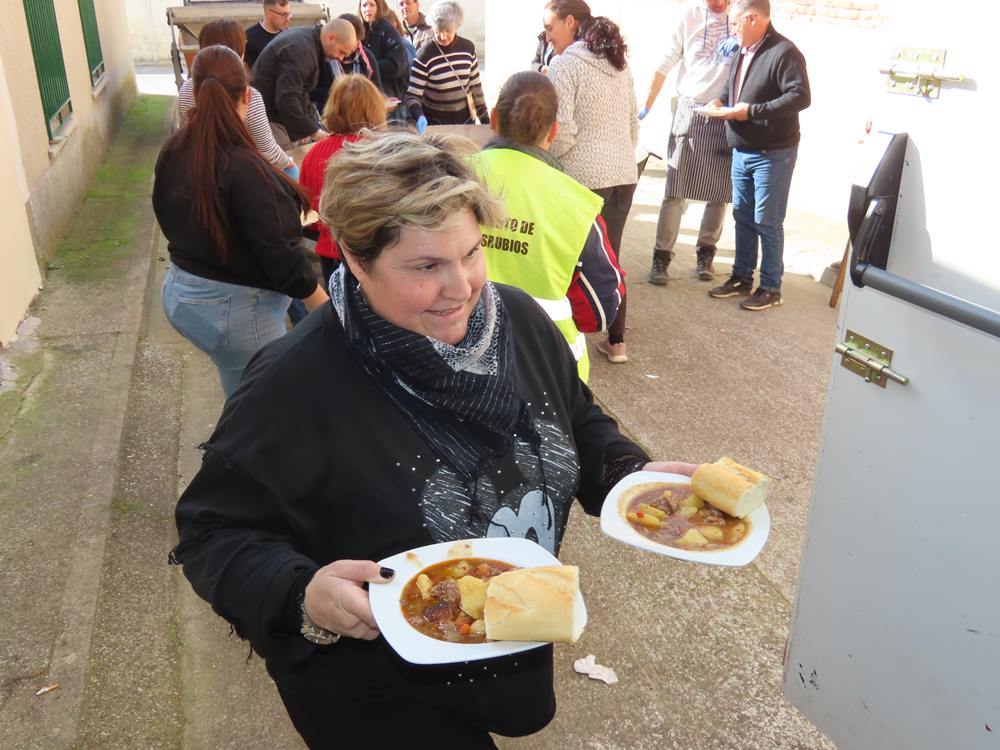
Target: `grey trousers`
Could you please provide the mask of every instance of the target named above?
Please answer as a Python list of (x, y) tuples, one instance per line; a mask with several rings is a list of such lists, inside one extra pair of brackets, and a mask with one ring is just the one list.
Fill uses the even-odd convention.
[[(658, 253), (667, 252), (672, 260), (675, 254), (674, 247), (677, 240), (681, 219), (686, 208), (687, 200), (679, 197), (665, 196), (661, 205), (658, 221), (654, 251)], [(703, 214), (697, 242), (698, 247), (715, 247), (721, 235), (726, 214), (726, 203), (706, 203)]]

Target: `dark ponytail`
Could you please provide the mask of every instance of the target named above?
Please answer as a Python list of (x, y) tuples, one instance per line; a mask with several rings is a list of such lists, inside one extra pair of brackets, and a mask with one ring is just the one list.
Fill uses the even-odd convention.
[(625, 70), (628, 50), (617, 24), (603, 16), (593, 17), (588, 4), (582, 0), (549, 0), (545, 7), (557, 15), (561, 20), (573, 15), (577, 25), (576, 38), (583, 41), (588, 50), (594, 55), (605, 58), (618, 70)]
[(164, 148), (165, 153), (190, 153), (191, 195), (195, 220), (204, 229), (223, 260), (226, 254), (225, 234), (229, 229), (228, 209), (220, 199), (216, 170), (223, 161), (241, 150), (252, 159), (263, 179), (268, 179), (268, 173), (274, 173), (291, 188), (302, 211), (308, 210), (309, 202), (303, 190), (262, 158), (238, 109), (238, 104), (249, 88), (248, 71), (240, 56), (226, 45), (211, 45), (200, 50), (193, 61), (191, 75), (194, 87), (195, 105), (190, 111), (185, 125), (168, 140)]
[(512, 75), (503, 86), (496, 104), (499, 134), (522, 146), (537, 146), (556, 121), (558, 105), (558, 97), (554, 86), (545, 75), (532, 71), (524, 71)]

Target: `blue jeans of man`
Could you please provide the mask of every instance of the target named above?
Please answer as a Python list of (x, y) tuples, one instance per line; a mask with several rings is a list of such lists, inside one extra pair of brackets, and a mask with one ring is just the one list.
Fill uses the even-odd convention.
[(759, 286), (767, 290), (780, 291), (783, 268), (784, 231), (783, 226), (798, 146), (788, 148), (747, 152), (734, 149), (732, 162), (733, 212), (735, 223), (735, 257), (732, 274), (738, 278), (752, 282), (758, 259), (758, 239), (761, 258)]
[(289, 297), (274, 291), (216, 281), (191, 274), (171, 265), (165, 279), (162, 292), (164, 310), (169, 321), (183, 337), (209, 356), (218, 371), (226, 399), (235, 391), (245, 367), (256, 352), (265, 344), (285, 334), (285, 315), (289, 305)]

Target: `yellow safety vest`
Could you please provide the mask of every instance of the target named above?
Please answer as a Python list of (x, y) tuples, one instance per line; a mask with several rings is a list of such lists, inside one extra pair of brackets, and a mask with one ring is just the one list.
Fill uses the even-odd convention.
[(482, 227), (484, 248), (489, 278), (496, 282), (517, 286), (532, 296), (545, 311), (564, 335), (577, 362), (580, 379), (586, 382), (589, 375), (589, 361), (585, 338), (573, 321), (571, 304), (566, 294), (590, 229), (603, 204), (602, 198), (557, 169), (532, 156), (513, 149), (495, 148), (479, 152), (473, 158), (480, 173), (492, 192), (506, 200), (507, 220), (503, 227)]

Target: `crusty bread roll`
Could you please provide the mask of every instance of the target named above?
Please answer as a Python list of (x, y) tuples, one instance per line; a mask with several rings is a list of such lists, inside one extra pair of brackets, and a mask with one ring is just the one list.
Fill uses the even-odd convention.
[(693, 493), (715, 507), (737, 518), (744, 518), (763, 504), (766, 498), (769, 480), (765, 475), (738, 464), (732, 458), (724, 457), (715, 463), (701, 465), (694, 473), (691, 480), (691, 487)]
[(544, 566), (512, 570), (491, 578), (488, 583), (484, 614), (486, 637), (491, 640), (541, 641), (551, 642), (575, 642), (581, 634), (580, 614), (577, 610), (576, 597), (579, 585), (577, 566)]

